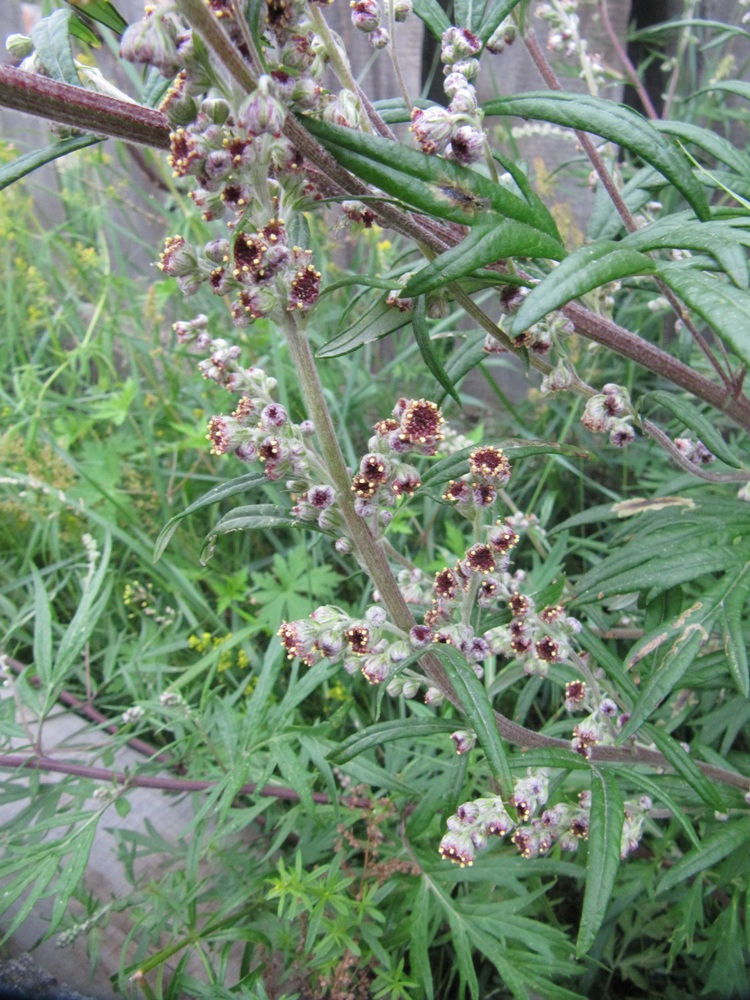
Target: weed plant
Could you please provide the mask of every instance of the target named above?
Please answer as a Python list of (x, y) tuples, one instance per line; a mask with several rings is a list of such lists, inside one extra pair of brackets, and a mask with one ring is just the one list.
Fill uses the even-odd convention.
[[(135, 137), (159, 147), (171, 127), (171, 168), (156, 150), (124, 163), (160, 181), (151, 194), (113, 168), (110, 148), (65, 132), (41, 159), (56, 160), (59, 222), (40, 219), (15, 150), (3, 147), (2, 244), (0, 611), (3, 622), (2, 757), (2, 918), (9, 938), (40, 902), (50, 899), (49, 931), (63, 947), (84, 938), (93, 965), (113, 920), (128, 931), (113, 985), (124, 997), (270, 1000), (746, 996), (748, 955), (748, 675), (744, 613), (748, 590), (747, 343), (747, 140), (729, 95), (747, 100), (739, 57), (743, 26), (692, 19), (647, 35), (653, 59), (669, 33), (679, 57), (668, 66), (663, 131), (606, 99), (613, 78), (579, 36), (574, 3), (495, 2), (483, 12), (456, 6), (457, 31), (435, 4), (357, 0), (353, 22), (391, 54), (393, 20), (418, 15), (441, 41), (451, 111), (392, 99), (367, 112), (318, 6), (161, 2), (148, 20), (125, 29), (111, 5), (90, 5), (88, 21), (56, 5), (31, 39), (8, 42), (49, 102), (56, 83), (87, 83), (79, 49), (120, 35), (124, 54), (153, 68), (128, 77), (140, 104), (116, 112)], [(568, 170), (585, 181), (592, 163), (601, 176), (584, 248), (567, 243), (518, 164), (508, 115), (594, 132), (621, 147), (583, 142)], [(522, 35), (551, 86), (554, 66), (584, 77), (589, 96), (519, 95), (472, 106), (475, 41), (496, 53)], [(155, 813), (166, 796), (190, 795), (194, 818), (172, 843), (151, 825), (107, 831), (110, 814), (128, 815), (132, 788), (151, 788)], [(236, 175), (254, 182), (239, 204), (231, 171), (196, 195), (192, 163), (223, 128), (253, 148)], [(91, 893), (85, 877), (93, 836), (113, 836), (131, 892), (117, 899)], [(98, 739), (88, 747), (56, 748), (50, 732), (63, 705), (89, 719)], [(131, 275), (127, 258), (153, 248), (141, 235), (147, 221), (165, 247), (157, 270)], [(106, 133), (114, 127), (103, 104), (94, 123), (66, 89), (75, 124)], [(338, 73), (341, 91), (320, 91), (309, 46)], [(292, 96), (261, 71), (283, 56), (299, 87)], [(532, 28), (535, 14), (549, 21), (551, 57), (542, 52)], [(166, 105), (172, 123), (148, 117), (181, 68)], [(212, 200), (220, 187), (233, 210), (227, 231)], [(123, 775), (117, 753), (129, 744), (143, 759)], [(411, 119), (414, 136), (397, 145), (387, 131)], [(284, 204), (284, 225), (267, 212)]]

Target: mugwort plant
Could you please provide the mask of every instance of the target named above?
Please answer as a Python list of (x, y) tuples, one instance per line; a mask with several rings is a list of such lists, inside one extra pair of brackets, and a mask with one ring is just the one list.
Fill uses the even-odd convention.
[[(0, 67), (0, 102), (61, 122), (58, 139), (39, 164), (110, 135), (164, 149), (174, 191), (191, 199), (196, 212), (166, 237), (156, 266), (186, 297), (173, 334), (209, 386), (208, 449), (226, 481), (184, 513), (260, 489), (267, 501), (232, 508), (211, 529), (205, 559), (229, 532), (276, 529), (319, 541), (331, 566), (342, 568), (341, 597), (280, 619), (266, 658), (278, 655), (296, 686), (335, 682), (345, 707), (330, 714), (349, 731), (324, 745), (307, 733), (300, 758), (318, 768), (327, 792), (296, 787), (289, 749), (279, 745), (264, 763), (225, 764), (217, 719), (186, 701), (187, 680), (166, 682), (149, 709), (132, 703), (117, 714), (124, 726), (158, 725), (211, 749), (229, 784), (222, 818), (240, 829), (234, 797), (264, 794), (278, 764), (291, 800), (367, 813), (365, 840), (338, 818), (336, 859), (306, 873), (281, 861), (268, 899), (281, 899), (277, 920), (304, 912), (293, 978), (276, 982), (307, 990), (299, 956), (312, 955), (315, 996), (580, 995), (604, 989), (600, 970), (619, 966), (627, 911), (644, 906), (663, 934), (649, 961), (656, 979), (680, 964), (682, 982), (714, 989), (728, 949), (734, 947), (728, 993), (743, 994), (749, 895), (742, 850), (748, 832), (750, 691), (744, 610), (750, 587), (750, 471), (746, 456), (750, 217), (744, 148), (697, 120), (671, 116), (681, 66), (673, 64), (668, 103), (660, 118), (623, 49), (618, 69), (590, 49), (576, 0), (500, 0), (446, 10), (429, 0), (351, 0), (350, 21), (380, 59), (390, 59), (399, 96), (373, 101), (365, 92), (325, 4), (312, 0), (156, 0), (135, 24), (120, 24), (110, 4), (89, 4), (81, 13), (119, 34), (119, 56), (145, 70), (141, 102), (135, 102), (74, 54), (73, 37), (91, 45), (92, 26), (74, 10), (58, 8), (29, 37), (11, 36), (6, 47), (17, 66)], [(574, 132), (592, 206), (585, 241), (576, 247), (535, 188), (533, 171), (515, 155), (512, 118)], [(366, 431), (339, 425), (327, 363), (384, 338), (413, 347), (422, 368), (366, 404)], [(480, 425), (470, 419), (463, 379), (476, 367), (488, 374), (511, 370), (530, 384), (541, 434), (502, 435), (493, 413)], [(444, 101), (411, 96), (399, 62), (397, 25), (420, 20), (437, 42)], [(370, 229), (390, 235), (393, 266), (336, 280), (323, 225), (366, 247)], [(510, 45), (524, 46), (549, 89), (484, 98), (481, 80), (499, 76)], [(258, 948), (244, 957), (233, 995), (267, 997), (270, 956), (284, 950), (281, 933), (253, 926)], [(410, 941), (388, 913), (388, 897), (400, 879), (428, 916)], [(726, 63), (698, 94), (748, 96)], [(240, 693), (249, 719), (272, 688), (262, 670)], [(625, 76), (642, 96), (645, 116), (605, 96)], [(695, 958), (676, 954), (713, 924), (725, 930)], [(210, 925), (214, 935), (242, 933), (242, 909)], [(686, 48), (707, 25), (689, 18), (674, 29)], [(224, 672), (254, 664), (223, 641)], [(3, 766), (51, 767), (39, 748), (23, 761), (8, 756)], [(580, 76), (584, 92), (562, 90), (554, 66)], [(425, 778), (435, 736), (451, 753)], [(138, 954), (138, 983), (167, 957)], [(165, 629), (174, 625), (177, 599), (151, 618)], [(443, 928), (456, 959), (437, 972)], [(184, 515), (176, 516), (156, 542), (161, 557)], [(558, 906), (549, 876), (575, 886)], [(290, 825), (268, 851), (305, 838)], [(613, 474), (592, 488), (595, 457)], [(688, 921), (678, 894), (696, 884)], [(728, 45), (747, 34), (739, 25), (727, 25)], [(649, 971), (635, 985), (657, 995)], [(565, 494), (580, 489), (582, 503), (574, 511)], [(274, 369), (283, 349), (293, 374)], [(11, 180), (27, 168), (18, 162), (4, 170)], [(364, 580), (354, 597), (343, 578)], [(332, 337), (325, 317), (343, 316)]]

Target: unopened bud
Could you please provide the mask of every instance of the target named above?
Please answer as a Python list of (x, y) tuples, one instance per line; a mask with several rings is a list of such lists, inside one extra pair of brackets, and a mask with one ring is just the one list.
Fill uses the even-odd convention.
[(6, 50), (14, 61), (20, 61), (28, 57), (34, 50), (33, 42), (31, 38), (15, 32), (7, 37), (5, 43)]

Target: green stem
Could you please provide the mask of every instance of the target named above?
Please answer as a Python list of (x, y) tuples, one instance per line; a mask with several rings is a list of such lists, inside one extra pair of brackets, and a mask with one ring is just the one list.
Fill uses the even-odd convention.
[[(299, 327), (294, 314), (286, 312), (284, 322), (289, 351), (296, 370), (307, 411), (314, 424), (321, 452), (326, 463), (337, 498), (340, 510), (357, 555), (377, 590), (395, 625), (406, 633), (416, 624), (390, 568), (383, 546), (375, 539), (365, 521), (356, 513), (351, 486), (351, 480), (326, 401), (310, 347), (304, 332)], [(437, 686), (455, 703), (456, 698), (441, 663), (431, 654), (426, 654), (422, 661), (423, 668), (430, 681)]]
[(317, 4), (312, 2), (308, 4), (308, 9), (314, 29), (324, 44), (325, 50), (334, 71), (340, 82), (352, 92), (358, 98), (361, 107), (360, 123), (365, 132), (372, 134), (373, 130), (368, 117), (367, 110), (362, 102), (358, 85), (352, 74), (348, 61), (333, 35)]

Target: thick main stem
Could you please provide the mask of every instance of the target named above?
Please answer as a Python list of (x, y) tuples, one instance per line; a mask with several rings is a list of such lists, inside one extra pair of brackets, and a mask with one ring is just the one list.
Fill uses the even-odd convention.
[[(406, 633), (416, 624), (390, 568), (384, 549), (374, 537), (365, 521), (356, 513), (352, 494), (350, 477), (326, 401), (310, 347), (305, 335), (298, 327), (292, 314), (287, 313), (285, 324), (288, 346), (298, 377), (308, 414), (314, 423), (321, 452), (328, 468), (346, 526), (360, 560), (377, 590), (395, 625)], [(455, 704), (457, 700), (442, 666), (434, 655), (426, 654), (422, 662), (426, 674)]]
[(134, 143), (165, 149), (170, 147), (168, 119), (162, 113), (130, 102), (118, 100), (86, 89), (59, 82), (37, 74), (24, 72), (13, 67), (0, 64), (0, 105), (80, 129)]

